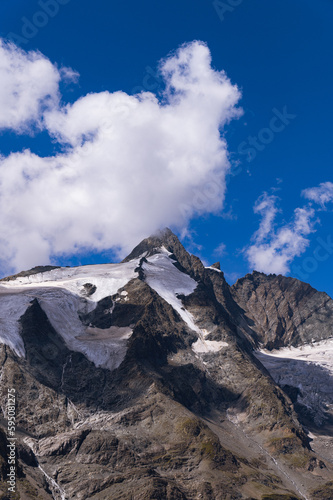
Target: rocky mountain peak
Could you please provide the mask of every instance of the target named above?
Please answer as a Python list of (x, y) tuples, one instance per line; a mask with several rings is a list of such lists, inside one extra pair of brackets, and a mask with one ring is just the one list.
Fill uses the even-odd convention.
[(267, 275), (255, 271), (237, 281), (231, 288), (231, 293), (234, 299), (243, 310), (253, 326), (263, 346), (269, 349), (279, 348), (285, 346), (298, 346), (309, 342), (323, 340), (333, 336), (333, 301), (327, 294), (316, 290), (308, 284), (293, 278), (275, 274)]
[(160, 252), (163, 247), (171, 253), (187, 253), (177, 237), (169, 228), (164, 228), (141, 241), (122, 262), (129, 262), (129, 261), (142, 256), (147, 257), (155, 254)]
[(204, 267), (199, 258), (188, 253), (177, 237), (169, 228), (165, 228), (141, 241), (122, 262), (125, 263), (140, 257), (148, 257), (161, 252), (163, 248), (169, 252), (171, 257), (177, 262), (179, 267), (197, 281), (203, 278), (204, 271)]

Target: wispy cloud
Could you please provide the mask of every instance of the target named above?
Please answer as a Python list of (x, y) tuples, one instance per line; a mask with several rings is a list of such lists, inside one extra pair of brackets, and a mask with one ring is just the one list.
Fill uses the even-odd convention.
[(222, 242), (214, 249), (213, 254), (220, 257), (226, 254), (226, 244)]
[(262, 215), (262, 217), (259, 228), (254, 235), (254, 239), (259, 242), (264, 241), (266, 237), (272, 233), (273, 229), (273, 225), (277, 214), (280, 210), (275, 206), (277, 205), (278, 197), (264, 193), (256, 202), (254, 209), (254, 213)]
[(313, 232), (316, 221), (315, 216), (315, 210), (309, 206), (305, 206), (301, 208), (296, 208), (290, 222), (278, 227), (276, 223), (276, 217), (280, 210), (278, 207), (279, 198), (275, 196), (264, 193), (257, 201), (254, 208), (254, 212), (262, 217), (259, 228), (254, 234), (252, 238), (252, 243), (243, 250), (252, 269), (266, 273), (285, 274), (289, 272), (291, 264), (295, 257), (300, 256), (306, 249), (310, 242), (308, 235)]
[(317, 187), (308, 188), (302, 191), (302, 196), (309, 200), (314, 202), (320, 205), (322, 209), (326, 209), (326, 204), (333, 202), (333, 182), (326, 182), (322, 183)]
[[(65, 78), (76, 78), (76, 73), (69, 70), (60, 70), (38, 52), (27, 53), (15, 47), (1, 42), (0, 50), (0, 128), (24, 132), (46, 130), (63, 148), (62, 153), (51, 157), (40, 157), (28, 150), (0, 158), (0, 218), (1, 224), (0, 255), (3, 269), (20, 269), (47, 262), (62, 254), (74, 253), (83, 248), (100, 250), (115, 248), (122, 253), (127, 251), (141, 238), (166, 225), (185, 227), (192, 216), (221, 210), (225, 192), (225, 177), (230, 167), (226, 142), (220, 132), (227, 123), (241, 114), (236, 106), (241, 94), (224, 73), (212, 69), (210, 51), (203, 42), (193, 42), (183, 46), (160, 63), (160, 72), (165, 84), (165, 91), (162, 101), (149, 91), (132, 96), (120, 91), (87, 94), (72, 104), (62, 105), (58, 82)], [(210, 175), (219, 179), (219, 193), (201, 207), (192, 203), (193, 197)], [(181, 209), (184, 205), (190, 208), (185, 212)]]

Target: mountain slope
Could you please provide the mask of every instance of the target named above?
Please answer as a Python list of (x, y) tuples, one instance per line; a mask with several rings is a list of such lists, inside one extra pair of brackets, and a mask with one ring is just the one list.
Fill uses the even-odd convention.
[[(19, 462), (27, 479), (46, 483), (54, 498), (83, 499), (203, 499), (266, 498), (274, 494), (292, 498), (309, 498), (307, 491), (321, 487), (332, 478), (331, 465), (312, 452), (309, 438), (300, 423), (288, 396), (273, 380), (253, 352), (253, 346), (258, 344), (255, 325), (249, 325), (246, 313), (234, 299), (221, 271), (205, 267), (197, 257), (188, 254), (170, 229), (142, 241), (122, 263), (74, 268), (56, 268), (29, 275), (22, 274), (0, 283), (0, 326), (1, 408), (5, 418), (7, 389), (14, 386), (17, 391), (17, 421), (20, 443), (30, 449), (36, 462)], [(20, 486), (21, 499), (27, 497), (28, 487)]]

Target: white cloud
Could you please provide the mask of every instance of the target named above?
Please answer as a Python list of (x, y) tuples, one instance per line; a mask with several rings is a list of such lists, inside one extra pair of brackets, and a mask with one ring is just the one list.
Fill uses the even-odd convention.
[(277, 207), (278, 197), (264, 193), (257, 201), (254, 208), (254, 212), (260, 214), (262, 218), (258, 231), (252, 236), (253, 244), (247, 247), (244, 251), (247, 258), (252, 268), (258, 271), (266, 273), (285, 274), (289, 272), (289, 267), (294, 258), (302, 254), (306, 249), (310, 243), (307, 237), (314, 230), (315, 218), (315, 211), (310, 207), (296, 208), (294, 212), (292, 220), (288, 223), (276, 229), (276, 216), (280, 210)]
[[(33, 90), (21, 88), (18, 103), (8, 100), (8, 109), (13, 111), (11, 121), (3, 119), (2, 126), (21, 130), (29, 121), (45, 127), (51, 136), (63, 145), (63, 152), (54, 157), (42, 158), (27, 150), (0, 158), (0, 218), (3, 238), (0, 242), (0, 253), (3, 257), (3, 266), (11, 266), (17, 270), (46, 262), (60, 254), (71, 254), (83, 248), (101, 250), (113, 248), (124, 254), (140, 239), (166, 225), (185, 227), (191, 217), (202, 213), (219, 211), (223, 204), (225, 188), (225, 176), (229, 168), (227, 145), (220, 132), (224, 125), (241, 113), (236, 107), (240, 94), (223, 73), (212, 69), (209, 49), (203, 42), (194, 42), (183, 46), (161, 63), (161, 71), (167, 88), (161, 103), (153, 93), (146, 92), (133, 96), (120, 92), (105, 92), (86, 95), (74, 103), (60, 107), (58, 97), (58, 83), (61, 75), (49, 61), (39, 54), (10, 49), (10, 59), (5, 51), (0, 53), (4, 73), (14, 75), (4, 91), (0, 80), (0, 95), (11, 94), (12, 80), (24, 78), (28, 88), (35, 80), (35, 72), (31, 70), (31, 80), (19, 73), (31, 64), (41, 64), (39, 83)], [(209, 178), (218, 179), (216, 192), (206, 198), (202, 206), (195, 201)], [(50, 104), (45, 108), (45, 98)]]
[(60, 73), (56, 67), (52, 65), (50, 61), (38, 52), (25, 52), (11, 43), (5, 43), (0, 38), (0, 129), (10, 129), (20, 132), (27, 131), (29, 126), (41, 127), (42, 111), (50, 107), (53, 108), (58, 104), (58, 87), (61, 77)]
[(226, 245), (222, 242), (215, 248), (213, 252), (215, 255), (222, 256), (226, 254)]
[(313, 201), (318, 204), (324, 209), (326, 208), (326, 204), (333, 201), (333, 182), (326, 182), (322, 183), (317, 187), (308, 188), (302, 191), (302, 196), (311, 201)]
[(273, 195), (269, 196), (265, 192), (257, 201), (254, 208), (254, 213), (262, 215), (262, 219), (258, 231), (255, 233), (254, 238), (257, 241), (261, 242), (272, 232), (273, 228), (274, 221), (277, 214), (280, 210), (277, 208), (276, 204), (279, 198)]

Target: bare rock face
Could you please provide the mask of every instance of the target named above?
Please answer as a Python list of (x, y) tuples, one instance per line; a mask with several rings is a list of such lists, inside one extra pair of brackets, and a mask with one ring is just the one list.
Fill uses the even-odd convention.
[(249, 324), (257, 335), (256, 340), (269, 350), (287, 346), (296, 346), (326, 339), (333, 337), (333, 300), (325, 293), (316, 291), (311, 286), (296, 279), (279, 275), (271, 275), (267, 276), (261, 273), (254, 272), (240, 279), (231, 288), (231, 293), (234, 299), (241, 308), (249, 320)]
[[(16, 325), (24, 347), (24, 356), (4, 342), (0, 344), (1, 385), (0, 389), (1, 425), (6, 428), (6, 396), (8, 387), (16, 387), (17, 409), (18, 465), (21, 475), (17, 499), (35, 498), (113, 500), (219, 500), (279, 498), (301, 499), (311, 490), (320, 491), (333, 479), (332, 464), (324, 461), (313, 452), (308, 434), (299, 421), (288, 393), (278, 386), (252, 352), (266, 334), (257, 316), (251, 317), (244, 298), (250, 286), (246, 276), (243, 289), (240, 282), (231, 290), (217, 264), (207, 269), (196, 256), (188, 254), (170, 229), (142, 241), (118, 267), (92, 270), (90, 275), (83, 269), (49, 269), (42, 276), (33, 273), (20, 275), (17, 287), (14, 279), (0, 286), (0, 297), (28, 297), (27, 304)], [(0, 432), (0, 472), (2, 482), (6, 476), (6, 436)], [(309, 292), (308, 310), (317, 315), (315, 295)], [(293, 316), (286, 313), (291, 322), (304, 300), (298, 299)], [(267, 299), (268, 316), (273, 319), (275, 309)], [(119, 361), (111, 365), (105, 362), (105, 353)], [(128, 276), (119, 287), (113, 288), (118, 277)], [(331, 309), (328, 300), (321, 314)], [(279, 319), (285, 311), (279, 308)]]

